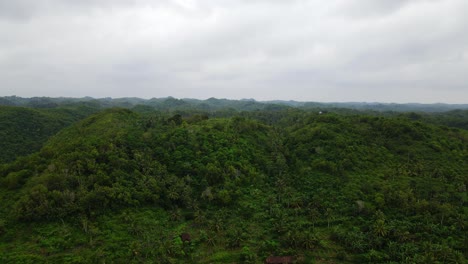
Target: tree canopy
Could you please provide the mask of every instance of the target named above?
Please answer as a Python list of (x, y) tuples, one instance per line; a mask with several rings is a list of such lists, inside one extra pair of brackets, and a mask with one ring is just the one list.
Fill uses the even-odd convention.
[[(380, 115), (343, 110), (322, 112), (301, 110), (293, 108), (274, 108), (244, 112), (162, 111), (140, 107), (133, 110), (124, 108), (66, 110), (60, 107), (47, 110), (17, 107), (3, 107), (0, 122), (7, 124), (0, 132), (6, 135), (1, 154), (6, 162), (0, 166), (0, 263), (124, 262), (193, 263), (261, 263), (269, 256), (293, 256), (299, 262), (327, 261), (345, 263), (465, 263), (468, 258), (466, 247), (467, 237), (468, 131), (435, 120), (446, 120), (441, 116), (420, 117), (409, 114)], [(19, 137), (21, 128), (28, 139), (19, 145), (33, 150), (14, 153), (15, 135)], [(190, 234), (190, 241), (182, 241), (181, 234)]]

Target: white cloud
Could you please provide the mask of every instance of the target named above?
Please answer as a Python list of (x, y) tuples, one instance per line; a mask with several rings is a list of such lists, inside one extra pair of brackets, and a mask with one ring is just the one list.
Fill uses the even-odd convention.
[(0, 1), (0, 95), (44, 96), (129, 96), (152, 97), (166, 96), (207, 98), (212, 97), (346, 101), (409, 101), (466, 103), (468, 99), (467, 74), (468, 26), (468, 3), (463, 0), (390, 0), (386, 1), (356, 0), (314, 1), (221, 0), (109, 1), (60, 1), (56, 0), (32, 1)]

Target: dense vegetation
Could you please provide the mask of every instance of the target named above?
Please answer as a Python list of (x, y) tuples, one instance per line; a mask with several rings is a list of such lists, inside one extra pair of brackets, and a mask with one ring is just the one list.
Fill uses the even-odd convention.
[(57, 109), (34, 109), (21, 107), (5, 106), (0, 106), (0, 163), (16, 160), (17, 157), (26, 155), (38, 151), (47, 140), (50, 137), (66, 126), (89, 115), (98, 109), (78, 105), (71, 107), (64, 107)]
[[(85, 118), (90, 111), (58, 126), (37, 109), (16, 107), (17, 111), (34, 112), (33, 121), (51, 130), (43, 134), (47, 141), (40, 150), (0, 166), (0, 263), (107, 263), (111, 262), (158, 263), (262, 263), (268, 255), (291, 255), (302, 263), (467, 263), (467, 238), (468, 132), (456, 126), (442, 114), (424, 114), (418, 113), (388, 114), (339, 110), (322, 113), (281, 106), (269, 105), (255, 111), (241, 112), (223, 109), (204, 112), (200, 109), (180, 109), (176, 112), (156, 111), (154, 107), (139, 105), (130, 109), (116, 108), (106, 109)], [(17, 125), (12, 118), (7, 128), (24, 126), (23, 118), (16, 118)], [(191, 242), (183, 242), (180, 237), (181, 233), (190, 233)], [(64, 114), (61, 106), (54, 106), (45, 110)], [(465, 117), (456, 116), (457, 122)]]

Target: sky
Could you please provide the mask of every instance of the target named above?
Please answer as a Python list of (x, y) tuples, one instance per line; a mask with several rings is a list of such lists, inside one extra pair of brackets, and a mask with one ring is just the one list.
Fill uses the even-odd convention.
[(257, 100), (288, 100), (325, 102), (468, 103), (468, 1), (462, 0), (197, 0), (0, 0), (0, 96), (97, 97), (139, 97), (143, 98), (166, 97), (207, 99), (211, 97), (232, 99), (253, 98)]

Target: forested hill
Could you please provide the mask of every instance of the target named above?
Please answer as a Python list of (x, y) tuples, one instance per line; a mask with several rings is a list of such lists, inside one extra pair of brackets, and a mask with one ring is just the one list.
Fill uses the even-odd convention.
[(424, 112), (428, 113), (443, 112), (455, 110), (468, 110), (468, 104), (448, 104), (438, 103), (430, 104), (408, 103), (380, 103), (376, 102), (372, 103), (364, 102), (305, 102), (278, 100), (268, 101), (257, 101), (253, 99), (232, 100), (228, 99), (209, 98), (205, 100), (185, 98), (179, 99), (173, 97), (145, 99), (133, 97), (119, 98), (94, 98), (90, 97), (76, 98), (59, 97), (55, 98), (47, 97), (38, 97), (26, 98), (14, 96), (5, 96), (0, 98), (0, 105), (11, 106), (17, 106), (35, 108), (54, 108), (78, 104), (84, 104), (89, 106), (105, 108), (112, 107), (118, 107), (131, 108), (136, 106), (154, 109), (164, 111), (181, 111), (185, 110), (218, 111), (222, 109), (226, 110), (245, 111), (259, 110), (263, 109), (292, 107), (306, 110), (343, 108), (364, 111), (389, 112)]
[[(345, 114), (277, 108), (227, 114), (192, 112), (168, 113), (142, 107), (133, 110), (118, 108), (106, 109), (66, 126), (47, 140), (39, 151), (0, 166), (0, 263), (123, 263), (263, 263), (267, 256), (293, 256), (298, 263), (467, 263), (467, 238), (468, 132), (462, 129), (430, 124), (423, 116), (405, 115), (381, 116), (352, 112)], [(182, 233), (190, 236), (189, 241), (181, 241)]]
[(53, 135), (63, 128), (97, 111), (97, 108), (76, 105), (72, 107), (64, 107), (52, 109), (37, 109), (21, 107), (7, 106), (0, 106), (0, 164), (4, 162), (12, 161), (19, 157), (39, 151), (43, 144)]
[(78, 98), (57, 98), (41, 97), (25, 98), (13, 96), (0, 97), (0, 151), (0, 164), (12, 161), (19, 157), (31, 154), (39, 150), (47, 140), (61, 129), (98, 111), (115, 107), (125, 108), (140, 113), (151, 113), (157, 111), (170, 115), (180, 114), (185, 117), (197, 114), (201, 116), (216, 117), (230, 117), (238, 115), (247, 117), (271, 124), (289, 112), (318, 113), (335, 113), (341, 115), (360, 115), (394, 117), (400, 117), (432, 124), (460, 128), (468, 130), (468, 105), (432, 104), (392, 104), (370, 103), (322, 103), (287, 101), (274, 101), (260, 102), (252, 99), (234, 100), (210, 98), (206, 100), (191, 99), (161, 98), (144, 99), (138, 98), (105, 98), (95, 99), (90, 97)]

